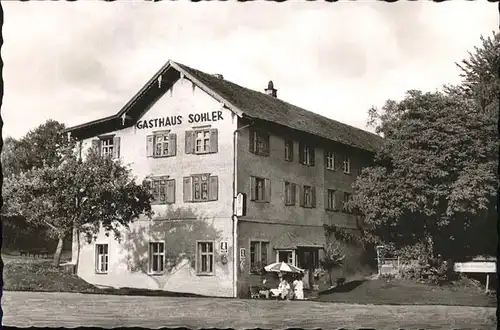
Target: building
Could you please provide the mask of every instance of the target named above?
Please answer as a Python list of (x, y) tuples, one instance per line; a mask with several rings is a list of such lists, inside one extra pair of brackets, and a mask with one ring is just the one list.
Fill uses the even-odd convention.
[[(343, 211), (341, 203), (349, 198), (353, 180), (362, 166), (369, 164), (380, 141), (378, 136), (307, 111), (280, 100), (271, 81), (263, 94), (226, 81), (221, 75), (204, 73), (169, 60), (117, 114), (67, 129), (67, 133), (81, 141), (81, 152), (93, 147), (100, 149), (102, 153), (130, 164), (138, 180), (147, 179), (153, 189), (155, 218), (136, 220), (120, 242), (101, 233), (91, 242), (80, 241), (79, 253), (75, 237), (73, 245), (73, 262), (78, 261), (78, 275), (90, 283), (120, 287), (135, 287), (229, 297), (244, 296), (248, 293), (248, 285), (259, 276), (253, 275), (264, 264), (278, 260), (290, 262), (307, 270), (306, 286), (311, 284), (313, 270), (318, 267), (325, 241), (324, 224), (333, 224), (355, 230), (359, 224), (358, 216)], [(235, 198), (239, 192), (243, 194), (245, 214), (236, 217), (234, 210), (240, 205)]]

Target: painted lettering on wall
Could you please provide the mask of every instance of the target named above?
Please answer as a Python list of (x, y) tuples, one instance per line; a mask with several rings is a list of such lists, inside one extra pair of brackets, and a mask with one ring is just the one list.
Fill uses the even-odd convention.
[[(184, 118), (180, 115), (176, 116), (157, 118), (146, 120), (142, 120), (136, 123), (136, 128), (139, 129), (155, 128), (173, 126), (182, 124)], [(210, 112), (191, 114), (188, 115), (188, 123), (212, 122), (223, 120), (222, 111), (213, 111)]]

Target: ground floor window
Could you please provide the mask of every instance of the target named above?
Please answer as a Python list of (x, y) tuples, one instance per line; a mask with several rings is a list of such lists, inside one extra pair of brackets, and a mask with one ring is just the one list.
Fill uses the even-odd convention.
[(301, 249), (299, 248), (296, 253), (297, 253), (297, 265), (299, 268), (306, 269), (315, 269), (320, 268), (319, 261), (319, 250), (317, 249)]
[(108, 262), (109, 258), (108, 249), (108, 244), (96, 244), (96, 272), (101, 273), (107, 273), (108, 271)]
[(201, 241), (197, 243), (197, 273), (203, 275), (212, 275), (214, 271), (214, 243), (210, 241)]
[(165, 244), (164, 242), (151, 242), (149, 248), (150, 273), (160, 273), (164, 271), (164, 258), (165, 254), (164, 250)]
[(280, 250), (278, 251), (277, 252), (277, 262), (284, 262), (295, 266), (295, 251), (291, 250)]
[(251, 241), (250, 246), (250, 273), (256, 273), (260, 271), (262, 267), (266, 266), (268, 263), (268, 254), (269, 242), (261, 241)]

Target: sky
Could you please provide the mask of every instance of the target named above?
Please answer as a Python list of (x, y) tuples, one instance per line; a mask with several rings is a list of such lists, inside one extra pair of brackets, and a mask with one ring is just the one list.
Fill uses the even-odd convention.
[(408, 89), (434, 91), (443, 85), (461, 82), (456, 64), (479, 44), (481, 35), (489, 36), (499, 27), (497, 4), (484, 1), (452, 1), (443, 3), (402, 1), (395, 3), (367, 1), (327, 3), (323, 2), (290, 1), (284, 3), (256, 2), (162, 2), (130, 1), (102, 2), (85, 0), (75, 2), (2, 2), (4, 17), (2, 49), (4, 92), (1, 114), (4, 122), (3, 135), (18, 138), (50, 118), (71, 126), (114, 114), (170, 59), (208, 73), (220, 73), (228, 80), (255, 90), (264, 91), (269, 80), (273, 80), (279, 98), (303, 108), (362, 129), (366, 129), (367, 113), (372, 106), (382, 107), (387, 99), (401, 100)]

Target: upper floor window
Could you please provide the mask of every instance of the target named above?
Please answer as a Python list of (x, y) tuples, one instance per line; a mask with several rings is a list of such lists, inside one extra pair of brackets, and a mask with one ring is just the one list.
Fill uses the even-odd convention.
[(334, 190), (328, 189), (327, 191), (326, 198), (325, 209), (330, 210), (337, 210), (336, 191)]
[(309, 166), (314, 166), (315, 162), (315, 152), (314, 147), (308, 144), (304, 143), (299, 143), (299, 162), (302, 164)]
[(352, 194), (350, 193), (344, 192), (343, 203), (342, 210), (345, 212), (349, 211), (348, 210), (347, 205), (346, 205), (352, 198)]
[(115, 136), (103, 136), (96, 139), (92, 140), (92, 147), (96, 149), (100, 155), (106, 157), (110, 157), (114, 159), (120, 157), (120, 138)]
[(151, 177), (146, 180), (146, 184), (147, 184), (153, 196), (152, 204), (171, 204), (175, 203), (175, 179), (168, 179), (168, 176), (162, 176), (160, 177)]
[(330, 151), (326, 151), (325, 156), (326, 156), (325, 158), (326, 168), (329, 170), (335, 170), (335, 156), (334, 152)]
[(301, 198), (301, 206), (311, 208), (316, 206), (316, 198), (315, 189), (314, 187), (306, 185), (302, 187)]
[(183, 186), (184, 202), (199, 202), (216, 201), (218, 198), (218, 176), (211, 176), (208, 174), (198, 174), (188, 177), (184, 177), (183, 182), (184, 182)]
[(250, 152), (254, 153), (255, 154), (263, 156), (267, 156), (269, 155), (269, 151), (270, 139), (269, 134), (259, 130), (250, 130), (250, 143), (249, 141)]
[(213, 128), (207, 127), (201, 128), (196, 128), (192, 130), (186, 131), (185, 142), (185, 150), (186, 154), (199, 154), (216, 153), (218, 150), (218, 130)]
[(284, 150), (285, 152), (285, 160), (288, 161), (293, 161), (293, 140), (285, 140)]
[(147, 157), (152, 157), (157, 158), (175, 156), (176, 154), (176, 134), (169, 131), (159, 131), (147, 136), (147, 143), (146, 147), (147, 153)]
[(285, 205), (295, 205), (296, 193), (296, 185), (295, 183), (285, 182)]
[(344, 173), (349, 174), (350, 174), (350, 157), (346, 156), (344, 156), (343, 165), (343, 169)]
[(251, 199), (252, 201), (263, 202), (269, 202), (271, 197), (271, 186), (270, 181), (271, 180), (263, 178), (250, 176), (251, 192)]

